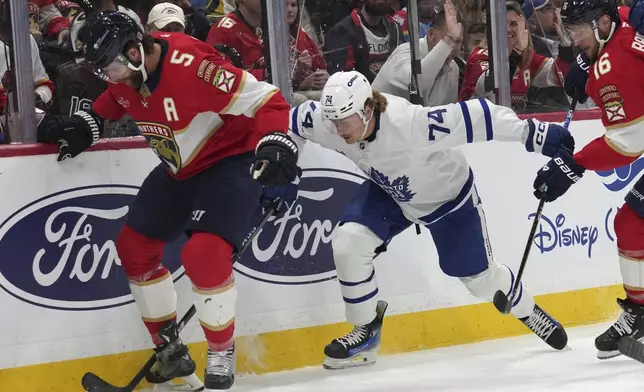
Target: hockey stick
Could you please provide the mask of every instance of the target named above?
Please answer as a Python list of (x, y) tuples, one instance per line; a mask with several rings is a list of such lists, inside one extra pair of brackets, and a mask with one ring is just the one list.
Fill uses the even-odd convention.
[[(542, 196), (535, 214), (533, 223), (525, 249), (518, 273), (515, 281), (510, 293), (507, 297), (502, 290), (498, 290), (495, 294), (493, 299), (493, 303), (497, 310), (503, 314), (509, 314), (512, 308), (521, 284), (522, 277), (532, 245), (536, 231), (542, 212), (545, 202), (545, 196), (547, 189), (544, 184), (542, 191)], [(577, 102), (577, 93), (573, 98), (566, 116), (563, 126), (567, 129), (572, 119)]]
[[(141, 369), (127, 385), (123, 387), (114, 386), (92, 372), (85, 373), (82, 379), (82, 385), (85, 390), (89, 392), (132, 392), (143, 379), (157, 361), (156, 355), (154, 353)], [(268, 221), (281, 206), (283, 202), (282, 200), (276, 200), (270, 208), (265, 213), (262, 220), (252, 233), (235, 257), (233, 263), (238, 262), (244, 253), (261, 230)], [(196, 308), (194, 303), (178, 323), (178, 331), (180, 332), (190, 320), (196, 312)]]
[(630, 358), (640, 362), (644, 364), (644, 344), (638, 340), (630, 336), (624, 336), (619, 340), (618, 345), (618, 349), (620, 353)]
[(521, 263), (514, 285), (509, 296), (506, 296), (502, 290), (498, 290), (495, 294), (493, 299), (493, 303), (497, 310), (503, 314), (508, 314), (511, 310), (519, 288), (521, 283), (521, 279), (525, 268), (532, 245), (532, 244), (545, 202), (545, 193), (546, 189), (543, 189), (543, 193), (538, 206), (528, 240), (526, 245)]

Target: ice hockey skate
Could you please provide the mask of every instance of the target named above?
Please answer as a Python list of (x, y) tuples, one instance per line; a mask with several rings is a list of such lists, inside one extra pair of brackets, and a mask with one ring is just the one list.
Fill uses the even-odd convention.
[(540, 338), (554, 349), (561, 350), (567, 347), (568, 339), (565, 329), (553, 318), (535, 304), (533, 312), (530, 316), (519, 319), (523, 323)]
[(385, 301), (378, 301), (376, 309), (376, 317), (371, 323), (361, 326), (355, 326), (350, 333), (340, 338), (335, 339), (325, 347), (324, 352), (326, 356), (323, 366), (325, 369), (336, 370), (347, 368), (374, 364), (377, 358), (377, 352), (380, 347), (381, 341), (381, 334), (384, 315), (388, 305)]
[(235, 346), (233, 345), (231, 348), (225, 351), (219, 352), (208, 350), (208, 354), (207, 363), (205, 371), (204, 383), (206, 391), (217, 390), (223, 390), (230, 389), (234, 383), (236, 362)]
[(622, 312), (616, 322), (603, 333), (596, 338), (595, 342), (595, 346), (598, 350), (597, 355), (598, 359), (609, 359), (620, 355), (618, 348), (618, 343), (621, 338), (625, 336), (629, 336), (640, 341), (644, 341), (644, 306), (635, 304), (627, 299), (623, 299), (617, 298), (617, 304), (622, 308)]
[(204, 386), (195, 374), (196, 366), (189, 353), (188, 348), (181, 340), (178, 335), (177, 323), (173, 321), (165, 325), (159, 332), (159, 337), (165, 342), (155, 349), (157, 361), (150, 371), (145, 376), (146, 380), (154, 385), (154, 390), (159, 392), (166, 391), (194, 392), (203, 391)]

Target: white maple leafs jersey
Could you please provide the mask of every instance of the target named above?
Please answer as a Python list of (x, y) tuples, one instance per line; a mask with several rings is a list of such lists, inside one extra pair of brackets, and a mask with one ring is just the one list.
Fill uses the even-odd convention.
[(465, 157), (461, 151), (453, 148), (461, 145), (492, 140), (525, 142), (528, 136), (529, 128), (527, 121), (521, 120), (511, 109), (493, 104), (489, 101), (481, 99), (434, 107), (425, 107), (414, 105), (402, 98), (382, 93), (389, 102), (385, 112), (376, 114), (376, 135), (373, 141), (348, 144), (337, 133), (332, 123), (321, 118), (321, 104), (316, 101), (308, 101), (291, 109), (289, 132), (301, 149), (307, 140), (337, 151), (349, 158), (377, 184), (395, 200), (410, 221), (425, 225), (435, 221), (464, 203), (473, 192), (473, 174)]

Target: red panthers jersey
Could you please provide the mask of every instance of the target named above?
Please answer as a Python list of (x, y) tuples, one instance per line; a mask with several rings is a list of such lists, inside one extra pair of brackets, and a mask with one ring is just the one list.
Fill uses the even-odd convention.
[(591, 142), (575, 155), (576, 161), (587, 169), (596, 170), (608, 170), (629, 164), (640, 156), (644, 150), (644, 80), (641, 73), (644, 68), (644, 36), (640, 35), (624, 21), (602, 50), (589, 70), (586, 92), (602, 110), (602, 122), (607, 131), (605, 135)]
[(259, 82), (250, 74), (231, 65), (212, 47), (192, 37), (179, 33), (159, 33), (152, 34), (162, 47), (162, 56), (156, 70), (150, 74), (146, 82), (139, 91), (125, 84), (109, 84), (108, 88), (94, 103), (92, 107), (97, 114), (109, 120), (117, 120), (127, 113), (133, 118), (142, 134), (171, 173), (178, 178), (185, 178), (196, 174), (225, 157), (253, 151), (260, 138), (272, 131), (287, 132), (289, 119), (289, 107), (278, 88), (265, 82)]
[[(530, 86), (540, 87), (561, 86), (561, 80), (571, 65), (558, 58), (554, 59), (540, 55), (533, 51), (530, 62), (527, 67), (519, 66), (514, 74), (510, 87), (512, 106), (518, 108), (525, 107), (528, 101), (527, 96)], [(480, 78), (483, 78), (489, 67), (488, 58), (488, 52), (486, 48), (476, 47), (472, 52), (468, 58), (465, 71), (463, 85), (459, 96), (459, 100), (466, 100), (472, 98)], [(479, 90), (477, 96), (481, 96), (485, 93)]]
[(55, 5), (52, 0), (28, 0), (28, 13), (30, 20), (30, 32), (37, 35), (41, 34), (53, 38), (57, 38), (59, 33), (64, 29), (69, 29), (69, 20), (64, 17)]
[(212, 26), (207, 38), (206, 42), (211, 45), (223, 44), (234, 48), (239, 54), (242, 59), (243, 68), (252, 74), (259, 80), (266, 80), (263, 40), (261, 29), (252, 27), (243, 17), (238, 10), (228, 14), (219, 21), (216, 25)]

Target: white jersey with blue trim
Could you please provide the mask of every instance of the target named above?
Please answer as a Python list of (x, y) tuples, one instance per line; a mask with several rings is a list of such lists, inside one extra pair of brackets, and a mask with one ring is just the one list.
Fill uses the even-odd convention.
[(454, 147), (466, 144), (493, 140), (502, 141), (526, 142), (529, 130), (527, 121), (522, 120), (509, 108), (495, 105), (483, 98), (441, 106), (429, 107), (414, 105), (402, 98), (383, 93), (389, 104), (384, 112), (373, 114), (376, 118), (375, 139), (348, 144), (335, 131), (331, 123), (321, 118), (321, 104), (316, 101), (308, 101), (292, 109), (289, 130), (301, 149), (307, 140), (340, 152), (351, 160), (398, 203), (406, 217), (415, 224), (430, 224), (461, 205), (473, 192), (473, 174), (463, 153)]

